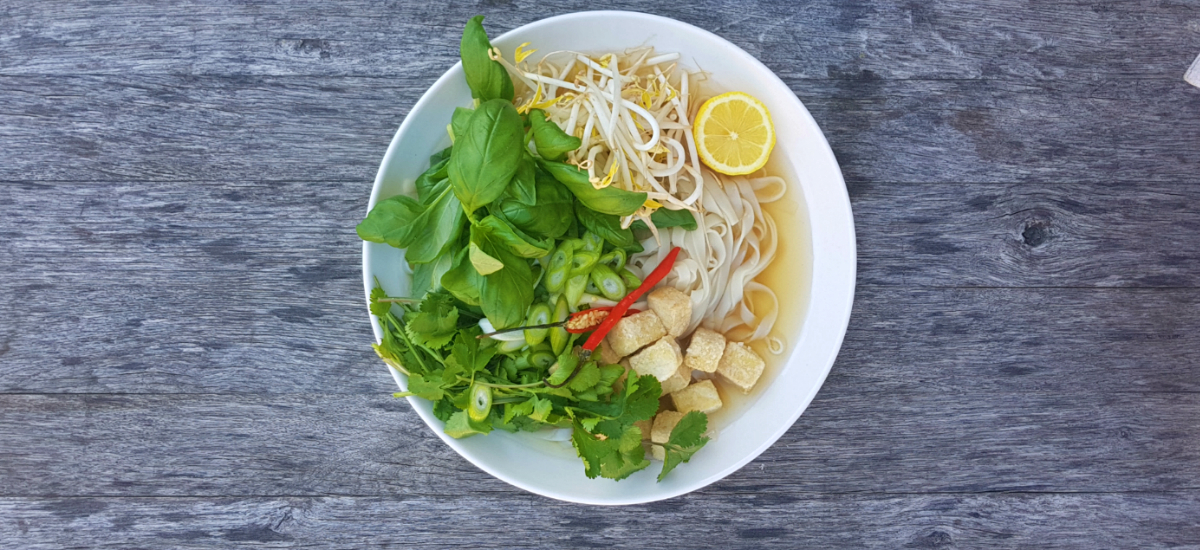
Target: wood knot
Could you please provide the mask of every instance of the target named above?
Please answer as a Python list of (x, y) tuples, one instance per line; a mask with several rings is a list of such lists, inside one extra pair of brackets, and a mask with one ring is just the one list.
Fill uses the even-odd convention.
[(1049, 228), (1047, 223), (1039, 221), (1034, 221), (1028, 223), (1022, 233), (1024, 244), (1031, 247), (1037, 247), (1045, 243), (1049, 238)]

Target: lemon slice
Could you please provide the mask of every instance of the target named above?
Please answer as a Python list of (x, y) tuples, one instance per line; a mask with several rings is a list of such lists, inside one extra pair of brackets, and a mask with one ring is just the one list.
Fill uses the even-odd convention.
[(768, 110), (762, 102), (744, 92), (729, 92), (709, 99), (700, 108), (694, 121), (693, 132), (700, 160), (715, 171), (728, 175), (744, 175), (758, 170), (766, 164), (775, 143), (775, 133)]

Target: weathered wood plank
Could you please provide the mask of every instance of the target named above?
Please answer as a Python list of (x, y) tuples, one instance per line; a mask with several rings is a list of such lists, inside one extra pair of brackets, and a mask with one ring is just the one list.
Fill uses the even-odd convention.
[[(360, 183), (161, 183), (29, 184), (0, 186), (0, 263), (7, 267), (0, 294), (0, 392), (314, 392), (378, 394), (391, 382), (369, 348), (370, 333), (361, 296), (359, 242), (352, 227), (362, 214), (367, 185)], [(1158, 291), (1062, 289), (1021, 287), (1126, 285), (1196, 287), (1197, 192), (1192, 186), (1146, 185), (1136, 188), (1071, 185), (1038, 186), (1016, 185), (853, 185), (861, 257), (858, 295), (841, 361), (832, 373), (871, 388), (1018, 391), (1046, 388), (1069, 391), (1081, 383), (1097, 391), (1200, 391), (1200, 371), (1191, 351), (1200, 345), (1200, 296), (1189, 287)], [(984, 289), (915, 288), (983, 285), (1017, 287)]]
[[(280, 181), (372, 181), (389, 140), (408, 110), (434, 78), (243, 77), (156, 76), (0, 77), (6, 100), (0, 118), (0, 143), (6, 151), (6, 162), (0, 165), (0, 181), (209, 181), (258, 179)], [(1089, 183), (1196, 182), (1200, 159), (1186, 154), (1200, 139), (1200, 118), (1178, 116), (1182, 112), (1200, 112), (1200, 93), (1174, 75), (1170, 80), (1075, 82), (939, 81), (886, 81), (866, 72), (856, 78), (834, 81), (788, 80), (823, 127), (850, 183), (1076, 182)]]
[(564, 504), (528, 496), (465, 496), (402, 498), (325, 497), (321, 498), (0, 498), (0, 538), (30, 550), (84, 547), (92, 548), (325, 547), (464, 548), (479, 545), (498, 548), (542, 549), (572, 547), (795, 548), (933, 548), (1028, 547), (1063, 549), (1108, 547), (1137, 548), (1194, 548), (1200, 544), (1200, 499), (1193, 492), (1095, 495), (917, 495), (907, 496), (849, 495), (691, 495), (652, 505), (606, 508)]
[[(997, 1), (983, 2), (843, 1), (671, 4), (622, 1), (605, 3), (604, 8), (649, 11), (688, 22), (726, 37), (784, 76), (802, 78), (837, 78), (867, 70), (885, 78), (1057, 78), (1178, 77), (1194, 55), (1194, 30), (1185, 22), (1200, 20), (1195, 5), (1144, 0), (1117, 3)], [(432, 78), (457, 60), (458, 39), (464, 21), (478, 13), (486, 14), (494, 35), (543, 17), (598, 7), (583, 1), (519, 2), (501, 5), (432, 4), (362, 0), (333, 4), (309, 1), (244, 4), (236, 2), (182, 2), (167, 4), (69, 2), (50, 10), (36, 4), (11, 4), (0, 22), (0, 47), (9, 54), (0, 58), (0, 74), (123, 74), (127, 73), (417, 76)]]
[[(164, 395), (0, 396), (0, 441), (0, 496), (121, 496), (444, 495), (458, 491), (475, 495), (517, 491), (466, 462), (440, 441), (402, 401), (385, 396), (280, 395)], [(1086, 492), (1200, 490), (1200, 425), (1186, 420), (1200, 415), (1200, 393), (1096, 394), (1047, 392), (875, 392), (858, 385), (834, 384), (824, 389), (794, 427), (758, 460), (700, 494), (755, 492), (776, 494), (881, 492), (886, 493), (987, 492), (1003, 491)]]
[(857, 231), (860, 284), (926, 286), (1045, 287), (1049, 286), (1200, 287), (1200, 251), (1193, 245), (1200, 241), (1200, 187), (1168, 184), (1121, 185), (1085, 184), (1041, 185), (966, 185), (958, 184), (896, 185), (859, 183), (849, 186)]

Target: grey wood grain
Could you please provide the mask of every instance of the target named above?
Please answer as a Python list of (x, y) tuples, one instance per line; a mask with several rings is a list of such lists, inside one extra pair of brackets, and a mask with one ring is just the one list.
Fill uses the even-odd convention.
[[(24, 284), (7, 293), (14, 300), (0, 302), (0, 316), (11, 321), (0, 329), (0, 391), (8, 393), (310, 393), (383, 395), (393, 390), (390, 377), (369, 347), (371, 336), (357, 276), (316, 283), (290, 281), (285, 266), (266, 270), (280, 275), (247, 282), (237, 280), (222, 288), (220, 275), (140, 294), (136, 285), (172, 285), (170, 273), (124, 282), (103, 278)], [(1194, 289), (1146, 290), (1028, 289), (913, 289), (860, 286), (846, 340), (828, 383), (839, 381), (871, 391), (1060, 391), (1065, 392), (1200, 391), (1200, 365), (1195, 355), (1200, 329), (1200, 297)], [(189, 313), (180, 313), (179, 303), (188, 303)], [(82, 302), (87, 311), (71, 310)]]
[[(356, 183), (265, 182), (24, 184), (0, 187), (0, 215), (7, 223), (0, 259), (8, 268), (0, 289), (0, 392), (321, 392), (380, 394), (392, 384), (368, 346), (371, 338), (362, 301), (359, 244), (352, 226), (362, 217), (365, 185)], [(1197, 190), (1192, 186), (950, 185), (859, 185), (852, 188), (859, 232), (860, 285), (846, 344), (832, 377), (849, 376), (870, 388), (961, 390), (1071, 389), (1081, 382), (1099, 391), (1195, 391), (1200, 387), (1193, 350), (1200, 337), (1200, 307), (1196, 293)], [(1174, 288), (1168, 292), (1044, 288), (1107, 285)]]
[(267, 548), (322, 547), (353, 548), (568, 548), (591, 547), (646, 548), (660, 540), (681, 548), (942, 548), (1027, 547), (1066, 549), (1101, 546), (1121, 548), (1194, 548), (1200, 545), (1200, 499), (1184, 493), (1135, 493), (1092, 495), (797, 495), (783, 498), (746, 492), (713, 503), (701, 494), (650, 505), (613, 508), (561, 505), (550, 509), (534, 497), (489, 495), (445, 497), (195, 498), (0, 498), (0, 537), (32, 550), (87, 546), (93, 548), (206, 548), (210, 547)]
[[(0, 486), (8, 496), (204, 496), (351, 495), (362, 496), (509, 493), (514, 490), (465, 461), (433, 434), (405, 402), (386, 395), (366, 396), (300, 394), (268, 395), (0, 395), (0, 438), (8, 443), (0, 453)], [(829, 383), (792, 429), (766, 453), (725, 480), (699, 492), (718, 501), (728, 491), (794, 495), (800, 493), (912, 493), (1025, 491), (1044, 492), (1200, 491), (1200, 424), (1176, 421), (1200, 415), (1200, 394), (1192, 393), (921, 392), (866, 392), (861, 384)]]
[(614, 509), (561, 504), (518, 491), (476, 469), (440, 442), (403, 401), (390, 398), (391, 380), (370, 350), (353, 225), (360, 219), (381, 154), (411, 105), (456, 58), (458, 30), (468, 16), (484, 12), (493, 35), (547, 15), (599, 7), (574, 1), (437, 4), (351, 0), (344, 2), (0, 2), (0, 548), (465, 547), (556, 548), (586, 546), (777, 548), (1200, 547), (1200, 376), (1195, 351), (1200, 345), (1200, 176), (1200, 93), (1179, 80), (1200, 42), (1200, 7), (1193, 2), (963, 1), (615, 2), (604, 7), (653, 11), (710, 29), (752, 53), (783, 78), (821, 124), (844, 169), (856, 215), (860, 263), (855, 309), (840, 358), (810, 409), (781, 440), (746, 468), (699, 492), (662, 503)]
[(576, 1), (512, 2), (489, 4), (353, 1), (333, 3), (315, 1), (207, 2), (193, 0), (169, 4), (61, 2), (54, 11), (27, 4), (10, 6), (0, 24), (0, 45), (12, 53), (0, 59), (0, 74), (124, 74), (135, 73), (372, 76), (435, 76), (457, 61), (458, 38), (465, 20), (482, 12), (492, 36), (544, 17), (588, 9), (631, 9), (672, 17), (715, 32), (747, 50), (784, 77), (839, 78), (865, 70), (886, 78), (1023, 78), (1042, 79), (1136, 77), (1177, 77), (1192, 59), (1195, 30), (1188, 24), (1200, 19), (1193, 4), (1142, 0), (1116, 3), (996, 1), (981, 3), (947, 1), (864, 1), (656, 3), (621, 0), (600, 5)]
[[(0, 138), (6, 145), (8, 158), (0, 167), (0, 181), (200, 181), (243, 180), (371, 182), (392, 135), (413, 104), (435, 77), (362, 78), (150, 75), (146, 76), (0, 76), (0, 86), (6, 91), (4, 112), (0, 112)], [(849, 183), (1071, 182), (1076, 183), (1196, 183), (1200, 159), (1183, 153), (1200, 141), (1200, 119), (1176, 114), (1200, 110), (1200, 92), (1174, 76), (1169, 80), (1040, 81), (889, 81), (865, 71), (852, 80), (786, 80), (814, 115), (833, 147)]]

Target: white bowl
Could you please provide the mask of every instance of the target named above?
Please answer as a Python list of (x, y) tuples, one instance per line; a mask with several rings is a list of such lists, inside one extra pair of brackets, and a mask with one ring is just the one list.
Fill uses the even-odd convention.
[[(798, 169), (786, 176), (792, 197), (800, 191), (811, 235), (811, 290), (799, 333), (783, 335), (795, 344), (785, 364), (749, 406), (686, 464), (678, 466), (661, 484), (654, 481), (659, 468), (654, 465), (619, 482), (586, 478), (581, 461), (568, 446), (537, 439), (535, 435), (500, 432), (458, 440), (443, 434), (442, 423), (433, 416), (430, 401), (409, 397), (410, 404), (435, 433), (462, 456), (491, 475), (530, 492), (565, 501), (611, 505), (650, 502), (688, 493), (724, 478), (761, 454), (789, 429), (815, 396), (832, 366), (843, 339), (853, 300), (856, 254), (852, 213), (840, 168), (818, 125), (791, 90), (772, 72), (748, 53), (712, 33), (671, 19), (634, 12), (596, 11), (558, 16), (528, 24), (492, 40), (504, 53), (527, 41), (543, 53), (559, 50), (618, 51), (648, 43), (661, 52), (681, 52), (683, 66), (708, 71), (718, 90), (742, 90), (762, 100), (771, 110), (778, 134), (773, 156)], [(471, 98), (459, 63), (454, 65), (421, 97), (395, 134), (376, 177), (369, 206), (395, 194), (412, 192), (412, 181), (428, 166), (428, 156), (450, 144), (445, 130), (455, 106), (470, 106)], [(363, 242), (364, 287), (368, 295), (377, 277), (390, 296), (407, 296), (409, 282), (401, 251), (381, 244)], [(383, 336), (377, 318), (370, 317), (377, 342)], [(406, 377), (389, 368), (403, 390)]]

